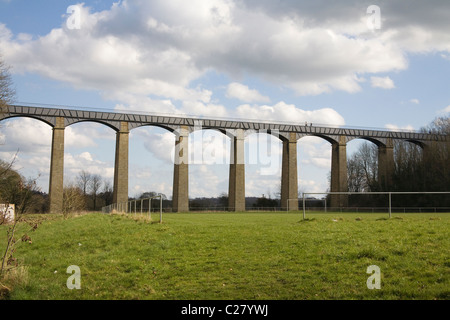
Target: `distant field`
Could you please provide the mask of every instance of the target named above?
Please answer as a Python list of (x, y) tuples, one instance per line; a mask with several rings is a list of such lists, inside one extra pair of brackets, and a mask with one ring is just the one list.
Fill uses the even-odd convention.
[[(387, 220), (387, 214), (307, 213), (307, 219), (302, 221), (302, 213), (204, 213), (164, 214), (162, 224), (120, 215), (106, 215), (94, 213), (64, 220), (60, 216), (43, 222), (35, 232), (31, 233), (32, 243), (24, 242), (18, 244), (16, 256), (21, 264), (27, 268), (28, 280), (15, 286), (9, 299), (153, 299), (177, 300), (182, 299), (366, 299), (450, 299), (450, 241), (449, 237), (450, 214), (397, 214)], [(81, 290), (69, 290), (66, 285), (69, 275), (66, 270), (69, 265), (79, 266), (81, 273)], [(366, 282), (369, 276), (366, 272), (369, 265), (377, 265), (381, 271), (381, 289), (368, 290)], [(0, 226), (0, 251), (5, 252), (6, 226)], [(18, 235), (25, 229), (21, 226)]]

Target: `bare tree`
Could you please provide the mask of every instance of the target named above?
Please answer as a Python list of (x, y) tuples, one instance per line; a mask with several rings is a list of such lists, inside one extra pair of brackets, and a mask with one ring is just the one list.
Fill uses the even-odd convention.
[(103, 189), (101, 195), (100, 195), (103, 200), (105, 206), (112, 204), (113, 200), (113, 188), (111, 182), (108, 180), (104, 180), (103, 185)]
[(88, 193), (88, 189), (91, 185), (92, 179), (92, 174), (84, 170), (83, 170), (78, 174), (77, 179), (77, 185), (82, 191), (84, 196), (86, 196)]
[(3, 60), (0, 55), (0, 112), (3, 112), (4, 107), (13, 102), (15, 98), (15, 91), (13, 87), (13, 84), (10, 72), (10, 68)]
[(349, 191), (355, 191), (359, 192), (364, 191), (375, 191), (377, 183), (378, 161), (377, 154), (378, 156), (377, 146), (370, 143), (363, 143), (356, 153), (352, 155), (347, 162)]
[(63, 213), (64, 217), (68, 217), (69, 213), (79, 212), (85, 209), (86, 205), (84, 196), (81, 189), (73, 185), (68, 185), (64, 187), (63, 194)]
[[(10, 67), (5, 64), (1, 56), (0, 57), (0, 115), (4, 113), (7, 106), (14, 101), (15, 95), (15, 91), (13, 88), (13, 84), (10, 72), (9, 73)], [(0, 169), (0, 177), (4, 177), (7, 173), (8, 174), (14, 163), (18, 154), (16, 153), (12, 160), (8, 164), (1, 160)]]
[[(448, 191), (450, 183), (450, 140), (444, 141), (430, 141), (424, 146), (412, 142), (399, 140), (394, 140), (394, 168), (392, 174), (392, 185), (389, 191)], [(375, 145), (371, 145), (366, 143), (361, 146), (358, 151), (348, 159), (348, 181), (349, 191), (379, 191), (375, 188), (382, 188), (377, 181), (377, 170), (378, 165), (377, 160), (377, 150)], [(450, 205), (450, 198), (446, 196), (406, 195), (396, 199), (395, 205), (401, 206), (414, 204), (418, 206), (432, 204), (436, 206), (446, 207)], [(438, 117), (427, 126), (420, 131), (429, 134), (445, 134), (450, 135), (450, 117)]]
[(97, 197), (99, 193), (102, 183), (102, 179), (100, 175), (96, 174), (95, 174), (93, 175), (92, 175), (90, 183), (91, 194), (93, 201), (93, 208), (95, 212), (96, 208)]
[(365, 186), (364, 172), (361, 161), (354, 156), (356, 155), (353, 155), (347, 162), (348, 185), (348, 190), (351, 192), (361, 192), (365, 190), (366, 184)]

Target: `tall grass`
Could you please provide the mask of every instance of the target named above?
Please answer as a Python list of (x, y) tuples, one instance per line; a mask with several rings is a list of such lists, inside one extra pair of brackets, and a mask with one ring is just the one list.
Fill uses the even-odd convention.
[[(324, 214), (309, 214), (306, 220), (301, 220), (301, 214), (281, 213), (190, 213), (164, 215), (162, 224), (150, 222), (147, 218), (135, 219), (131, 216), (91, 214), (69, 219), (55, 219), (44, 222), (34, 234), (32, 244), (24, 243), (17, 250), (16, 255), (21, 265), (29, 269), (27, 282), (14, 288), (8, 296), (12, 299), (253, 299), (450, 299), (449, 284), (449, 228), (450, 214), (412, 214), (386, 219), (386, 215)], [(66, 270), (70, 265), (79, 265), (81, 272), (81, 290), (69, 290), (65, 284), (69, 276)], [(369, 275), (366, 271), (369, 265), (377, 265), (381, 271), (381, 289), (368, 290), (366, 282)], [(0, 250), (5, 245), (1, 239)]]

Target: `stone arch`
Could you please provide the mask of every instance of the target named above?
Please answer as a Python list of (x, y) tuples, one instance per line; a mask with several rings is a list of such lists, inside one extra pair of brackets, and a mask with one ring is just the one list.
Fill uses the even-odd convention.
[(245, 132), (245, 138), (246, 138), (254, 134), (264, 134), (275, 137), (282, 141), (288, 141), (289, 139), (289, 135), (290, 133), (272, 129), (246, 129)]
[(139, 123), (141, 124), (130, 123), (129, 125), (129, 129), (130, 131), (134, 129), (145, 127), (156, 127), (164, 129), (175, 134), (177, 133), (175, 132), (177, 128), (174, 126), (167, 126), (158, 124), (148, 123)]
[(411, 139), (407, 139), (403, 141), (409, 142), (420, 147), (422, 150), (427, 149), (425, 148), (429, 145), (428, 144), (422, 141), (415, 140)]
[(0, 122), (4, 120), (12, 119), (17, 118), (32, 118), (30, 119), (38, 120), (54, 128), (55, 124), (54, 118), (50, 117), (41, 117), (30, 115), (10, 115), (12, 116), (7, 116), (0, 118)]
[(120, 130), (120, 125), (119, 121), (118, 123), (109, 122), (95, 119), (84, 119), (74, 120), (65, 118), (65, 127), (68, 127), (77, 124), (92, 122), (93, 123), (97, 123), (106, 126), (110, 128), (116, 132)]
[[(384, 142), (379, 139), (371, 137), (363, 136), (359, 136), (357, 137), (353, 137), (346, 142), (349, 142), (355, 140), (363, 140), (368, 141), (374, 144), (379, 147), (382, 146), (386, 146), (386, 142)], [(384, 140), (386, 140), (385, 138)]]

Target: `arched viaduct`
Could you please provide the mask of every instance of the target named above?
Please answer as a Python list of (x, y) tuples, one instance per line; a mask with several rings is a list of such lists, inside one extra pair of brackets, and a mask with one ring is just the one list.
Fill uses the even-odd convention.
[[(284, 209), (298, 210), (298, 201), (293, 201), (288, 204), (288, 199), (298, 199), (297, 148), (297, 141), (304, 136), (316, 136), (327, 140), (331, 145), (332, 150), (331, 165), (331, 192), (347, 192), (347, 161), (346, 150), (347, 142), (357, 138), (369, 140), (378, 146), (378, 178), (385, 188), (389, 187), (394, 166), (393, 142), (395, 139), (409, 141), (423, 147), (434, 141), (445, 141), (449, 138), (444, 135), (410, 132), (399, 132), (376, 130), (341, 128), (295, 124), (210, 119), (155, 115), (76, 110), (72, 109), (11, 105), (1, 111), (0, 120), (16, 117), (30, 117), (43, 121), (53, 128), (51, 155), (49, 192), (50, 204), (50, 212), (61, 212), (63, 204), (64, 140), (64, 129), (73, 124), (85, 121), (94, 121), (108, 126), (116, 131), (116, 139), (113, 202), (117, 203), (128, 202), (128, 165), (129, 133), (132, 129), (149, 125), (163, 127), (176, 135), (175, 144), (174, 173), (173, 182), (173, 212), (184, 212), (189, 210), (188, 193), (189, 180), (188, 145), (189, 134), (200, 129), (215, 129), (231, 137), (231, 154), (229, 174), (229, 210), (245, 211), (245, 181), (244, 142), (247, 135), (256, 132), (265, 132), (277, 136), (283, 143), (281, 185), (281, 205)], [(337, 195), (331, 198), (333, 207), (346, 205), (346, 197)]]

